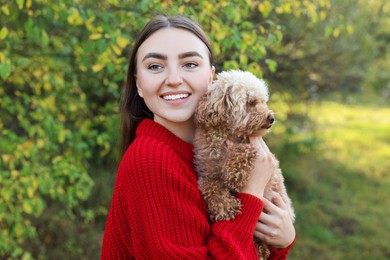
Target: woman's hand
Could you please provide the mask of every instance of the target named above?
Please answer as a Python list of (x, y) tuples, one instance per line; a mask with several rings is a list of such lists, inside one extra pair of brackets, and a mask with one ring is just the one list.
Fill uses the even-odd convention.
[(257, 149), (258, 153), (257, 160), (256, 160), (254, 168), (251, 173), (247, 184), (242, 190), (241, 192), (248, 193), (262, 199), (265, 187), (269, 181), (272, 174), (277, 168), (277, 162), (262, 138), (260, 137), (250, 137), (250, 141), (253, 146)]
[(281, 249), (287, 247), (294, 241), (295, 237), (295, 229), (294, 227), (286, 205), (278, 193), (274, 193), (273, 200), (272, 202), (264, 198), (263, 199), (264, 205), (264, 209), (260, 216), (259, 221), (256, 225), (254, 236), (260, 239), (267, 244), (275, 248)]

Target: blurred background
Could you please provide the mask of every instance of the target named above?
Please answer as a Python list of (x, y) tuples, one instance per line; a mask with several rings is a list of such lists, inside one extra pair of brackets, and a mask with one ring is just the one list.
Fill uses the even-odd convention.
[(101, 241), (114, 183), (119, 152), (119, 125), (118, 108), (129, 55), (135, 37), (148, 20), (157, 14), (184, 14), (199, 22), (208, 34), (213, 44), (217, 71), (239, 68), (250, 71), (268, 81), (271, 93), (270, 107), (276, 112), (277, 122), (265, 140), (279, 159), (296, 212), (297, 241), (288, 259), (390, 259), (390, 199), (390, 2), (385, 0), (280, 0), (276, 1), (248, 0), (175, 1), (65, 0), (58, 1), (32, 0), (0, 0), (0, 259), (99, 259)]

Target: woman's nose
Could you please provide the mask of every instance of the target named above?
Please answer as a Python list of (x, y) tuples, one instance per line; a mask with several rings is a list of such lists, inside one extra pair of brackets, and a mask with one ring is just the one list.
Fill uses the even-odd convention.
[(182, 76), (180, 74), (177, 70), (178, 69), (173, 69), (169, 70), (166, 80), (166, 83), (167, 85), (175, 87), (181, 85), (183, 82)]

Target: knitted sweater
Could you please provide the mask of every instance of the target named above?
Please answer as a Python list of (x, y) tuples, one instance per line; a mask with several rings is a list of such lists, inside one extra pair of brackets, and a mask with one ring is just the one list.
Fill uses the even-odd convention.
[[(101, 259), (258, 259), (253, 240), (255, 225), (263, 208), (263, 201), (249, 194), (240, 193), (236, 196), (241, 199), (243, 207), (242, 212), (234, 220), (211, 223), (208, 218), (206, 206), (197, 187), (197, 178), (193, 164), (193, 146), (185, 142), (160, 125), (149, 119), (144, 119), (138, 127), (135, 140), (124, 155), (118, 169), (111, 205), (106, 224), (103, 240)], [(289, 248), (281, 250), (272, 249), (270, 259), (285, 259)]]

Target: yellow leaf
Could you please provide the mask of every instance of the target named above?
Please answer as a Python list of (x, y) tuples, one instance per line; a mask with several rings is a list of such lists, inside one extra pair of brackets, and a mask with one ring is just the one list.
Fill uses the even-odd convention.
[(349, 25), (346, 27), (347, 32), (350, 34), (351, 34), (355, 31), (354, 30), (353, 26)]
[(241, 54), (239, 58), (240, 62), (240, 64), (241, 66), (246, 65), (247, 65), (248, 61), (248, 59), (247, 55), (243, 54)]
[(79, 65), (79, 69), (84, 72), (88, 70), (86, 66), (82, 65)]
[(340, 34), (340, 29), (339, 28), (335, 28), (333, 31), (333, 35), (336, 39)]
[(1, 7), (1, 11), (2, 10), (4, 14), (8, 16), (10, 13), (8, 6), (5, 5)]
[(57, 155), (59, 156), (57, 156), (52, 159), (52, 163), (55, 164), (59, 163), (63, 158), (64, 157)]
[(49, 82), (45, 82), (44, 85), (44, 89), (49, 92), (52, 90), (52, 86)]
[(99, 33), (95, 33), (90, 35), (89, 39), (94, 40), (100, 39), (102, 36), (103, 35)]
[(5, 27), (3, 27), (0, 31), (0, 40), (2, 40), (6, 38), (8, 34), (8, 29)]
[(92, 66), (92, 68), (93, 72), (97, 72), (103, 69), (104, 67), (104, 65), (102, 64), (96, 64)]
[(34, 73), (32, 73), (36, 78), (40, 78), (42, 76), (43, 72), (42, 70), (38, 69), (32, 72)]
[(282, 7), (278, 6), (275, 8), (275, 12), (278, 14), (282, 14), (284, 11)]
[(322, 11), (320, 13), (320, 18), (321, 20), (325, 20), (326, 18), (326, 12)]
[(263, 17), (267, 18), (272, 9), (272, 5), (268, 2), (270, 1), (265, 1), (261, 3), (258, 6), (258, 10), (262, 13)]
[(16, 224), (18, 225), (15, 225), (13, 232), (14, 234), (17, 238), (21, 238), (21, 237), (23, 233), (23, 228), (20, 224)]
[(119, 35), (116, 40), (117, 43), (119, 47), (123, 49), (124, 48), (128, 45), (129, 41), (125, 38), (120, 35)]
[(59, 134), (58, 135), (58, 139), (59, 143), (62, 143), (60, 144), (64, 143), (65, 139), (65, 131), (60, 130)]
[(16, 0), (18, 6), (20, 10), (23, 9), (24, 1), (25, 0)]
[(12, 170), (11, 173), (11, 178), (13, 179), (17, 177), (18, 177), (19, 173), (17, 170)]
[(35, 195), (34, 194), (35, 189), (31, 186), (30, 185), (27, 189), (27, 193), (29, 198), (31, 198)]
[(114, 45), (112, 45), (112, 48), (116, 55), (119, 55), (117, 56), (121, 55), (122, 51), (118, 46)]
[(66, 120), (66, 119), (65, 115), (61, 114), (58, 116), (58, 120), (61, 122), (65, 122)]
[(183, 14), (187, 7), (185, 5), (181, 5), (178, 10), (180, 14)]
[(37, 144), (38, 148), (42, 148), (44, 145), (44, 141), (42, 139), (38, 139), (37, 142)]
[(77, 25), (75, 26), (83, 24), (83, 20), (81, 16), (80, 17), (80, 13), (77, 8), (72, 7), (70, 11), (71, 14), (67, 17), (68, 24)]
[(23, 204), (23, 209), (27, 214), (31, 214), (33, 209), (32, 208), (31, 204), (26, 201), (24, 201)]

